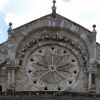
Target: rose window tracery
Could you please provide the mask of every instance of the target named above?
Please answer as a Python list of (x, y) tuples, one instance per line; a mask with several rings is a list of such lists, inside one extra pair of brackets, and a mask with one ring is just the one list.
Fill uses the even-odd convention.
[(44, 46), (37, 49), (32, 52), (29, 56), (26, 63), (26, 73), (28, 77), (28, 78), (32, 83), (32, 85), (40, 90), (56, 91), (59, 90), (65, 90), (73, 85), (75, 81), (76, 81), (79, 74), (79, 64), (77, 59), (75, 55), (68, 49), (64, 47), (57, 45), (50, 45), (48, 46)]

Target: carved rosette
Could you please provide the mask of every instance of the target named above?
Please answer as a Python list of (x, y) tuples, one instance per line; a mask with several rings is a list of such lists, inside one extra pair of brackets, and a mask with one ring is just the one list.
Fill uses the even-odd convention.
[(39, 90), (46, 91), (60, 91), (67, 90), (74, 87), (75, 83), (77, 83), (77, 80), (79, 76), (80, 69), (82, 66), (85, 70), (87, 66), (88, 57), (86, 51), (83, 50), (79, 43), (65, 36), (63, 36), (55, 34), (50, 34), (44, 33), (46, 34), (41, 34), (40, 36), (33, 38), (35, 39), (31, 39), (25, 44), (24, 44), (23, 48), (18, 52), (17, 57), (19, 60), (19, 66), (23, 66), (26, 76), (27, 76), (28, 82), (26, 83), (28, 88), (29, 89), (33, 91)]
[(34, 86), (40, 90), (56, 91), (59, 90), (65, 90), (71, 86), (72, 85), (73, 85), (77, 78), (79, 74), (79, 65), (77, 60), (75, 56), (71, 51), (66, 48), (59, 46), (55, 45), (51, 45), (49, 46), (45, 46), (41, 47), (30, 54), (26, 63), (27, 64), (26, 69), (26, 73), (30, 81), (31, 83), (32, 81), (33, 86)]

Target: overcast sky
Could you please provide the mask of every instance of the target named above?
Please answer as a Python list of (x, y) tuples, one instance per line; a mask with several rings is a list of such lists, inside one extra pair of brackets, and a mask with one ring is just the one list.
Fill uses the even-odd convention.
[[(51, 11), (52, 4), (52, 0), (0, 0), (0, 43), (1, 43), (7, 40), (7, 35), (8, 23), (11, 22), (13, 23), (13, 28), (15, 28), (33, 20), (41, 17), (51, 13), (52, 9)], [(99, 42), (100, 44), (100, 0), (56, 0), (57, 13), (75, 22), (92, 31), (92, 25), (95, 24), (96, 24), (97, 36), (97, 42)]]

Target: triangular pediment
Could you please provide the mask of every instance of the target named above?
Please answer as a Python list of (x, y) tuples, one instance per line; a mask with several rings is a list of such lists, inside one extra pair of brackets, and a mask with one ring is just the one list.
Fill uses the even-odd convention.
[(21, 34), (22, 31), (22, 34), (26, 35), (32, 31), (33, 30), (44, 27), (55, 27), (68, 29), (68, 30), (73, 32), (76, 33), (81, 34), (82, 33), (86, 33), (84, 34), (88, 35), (92, 32), (90, 31), (89, 30), (74, 22), (58, 14), (52, 15), (54, 14), (51, 14), (47, 15), (35, 20), (25, 24), (19, 27), (14, 29), (15, 33), (20, 34)]

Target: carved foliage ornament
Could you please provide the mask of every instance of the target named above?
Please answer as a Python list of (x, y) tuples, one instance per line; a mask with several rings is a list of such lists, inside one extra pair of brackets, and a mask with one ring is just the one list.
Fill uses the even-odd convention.
[(20, 65), (22, 65), (22, 60), (24, 57), (26, 52), (36, 44), (37, 44), (42, 41), (46, 41), (50, 40), (55, 41), (60, 41), (64, 43), (68, 44), (75, 49), (81, 54), (84, 61), (84, 65), (82, 66), (87, 66), (87, 63), (88, 57), (86, 53), (81, 47), (78, 43), (73, 40), (71, 40), (71, 39), (64, 36), (60, 36), (56, 34), (51, 35), (46, 33), (44, 34), (43, 34), (40, 36), (36, 38), (31, 41), (28, 42), (21, 51), (18, 52), (19, 64)]

